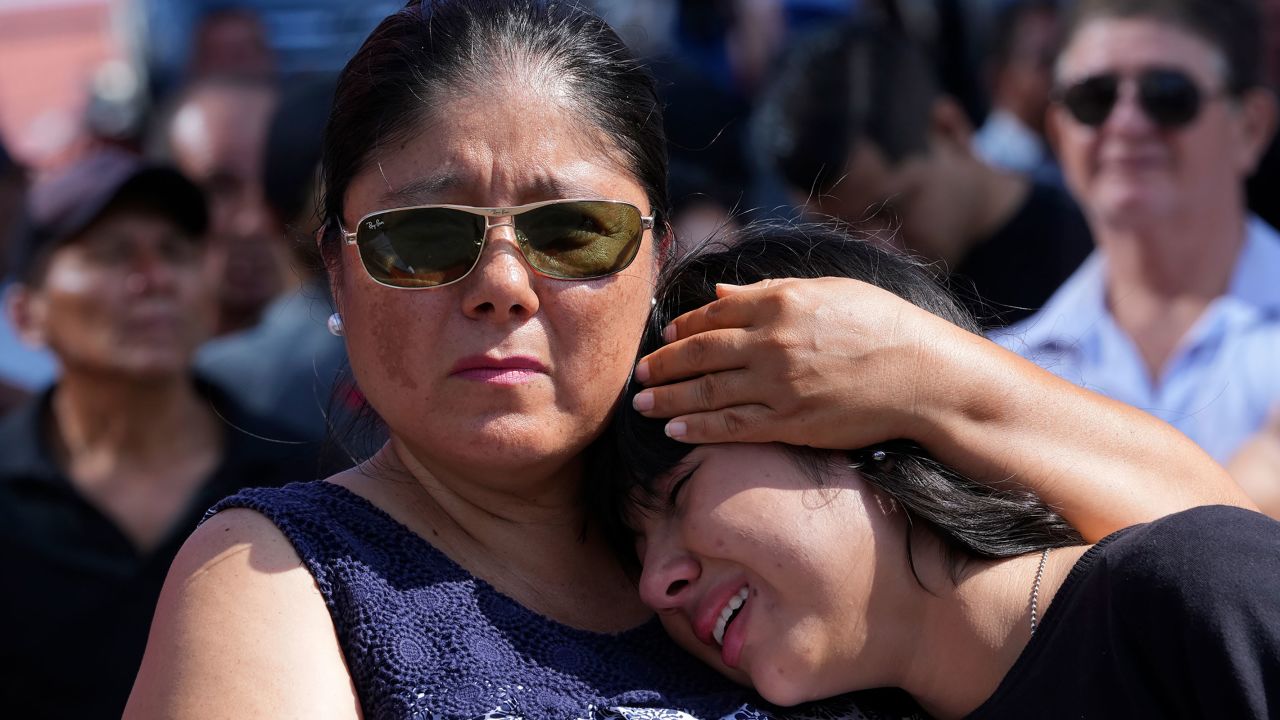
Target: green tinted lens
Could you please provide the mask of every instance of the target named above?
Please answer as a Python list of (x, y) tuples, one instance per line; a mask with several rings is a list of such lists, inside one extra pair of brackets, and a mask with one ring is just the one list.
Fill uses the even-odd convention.
[(605, 276), (626, 268), (633, 260), (641, 243), (643, 226), (639, 209), (626, 203), (607, 201), (575, 201), (547, 205), (515, 216), (514, 222), (528, 262), (537, 270), (552, 277), (570, 279), (585, 279)]
[(363, 263), (372, 277), (380, 283), (405, 288), (433, 287), (455, 281), (466, 275), (474, 265), (482, 249), (485, 226), (484, 217), (461, 211), (441, 208), (410, 208), (379, 213), (361, 220), (356, 239)]

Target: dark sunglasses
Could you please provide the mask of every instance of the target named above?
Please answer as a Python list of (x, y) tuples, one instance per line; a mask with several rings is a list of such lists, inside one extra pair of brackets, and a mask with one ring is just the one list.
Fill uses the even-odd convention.
[(455, 205), (429, 205), (376, 211), (361, 218), (354, 232), (342, 231), (345, 242), (357, 245), (363, 265), (375, 282), (396, 288), (419, 289), (440, 287), (461, 280), (475, 267), (483, 251), (490, 228), (509, 226), (514, 229), (516, 242), (528, 265), (540, 274), (557, 279), (580, 280), (605, 277), (627, 268), (638, 253), (644, 230), (654, 228), (654, 217), (642, 215), (637, 206), (623, 201), (584, 199), (561, 199), (503, 208), (485, 208)]
[[(1162, 128), (1173, 129), (1184, 127), (1196, 119), (1206, 98), (1204, 94), (1190, 76), (1180, 70), (1156, 68), (1143, 71), (1136, 76), (1138, 104), (1151, 121)], [(1126, 79), (1117, 73), (1102, 73), (1085, 78), (1054, 91), (1055, 101), (1064, 106), (1079, 123), (1092, 127), (1101, 126), (1110, 115), (1119, 97), (1121, 84)]]

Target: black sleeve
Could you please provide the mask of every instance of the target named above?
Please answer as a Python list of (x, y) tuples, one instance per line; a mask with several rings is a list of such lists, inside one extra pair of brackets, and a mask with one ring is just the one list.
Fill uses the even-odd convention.
[(1174, 702), (1164, 707), (1167, 715), (1185, 717), (1262, 718), (1280, 715), (1280, 524), (1258, 513), (1216, 505), (1178, 513), (1129, 532), (1109, 549), (1108, 565), (1114, 602), (1108, 631), (1117, 652), (1131, 656), (1157, 696)]

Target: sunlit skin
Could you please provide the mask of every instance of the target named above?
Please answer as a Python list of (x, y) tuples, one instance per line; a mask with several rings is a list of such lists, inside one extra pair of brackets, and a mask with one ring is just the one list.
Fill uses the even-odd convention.
[[(669, 633), (686, 649), (735, 680), (751, 685), (769, 701), (786, 706), (876, 687), (899, 687), (909, 691), (933, 717), (958, 717), (972, 711), (994, 691), (1028, 640), (1026, 594), (1037, 569), (1038, 553), (997, 561), (970, 561), (956, 576), (935, 535), (916, 531), (910, 544), (916, 575), (907, 560), (907, 519), (889, 497), (866, 482), (858, 471), (837, 461), (818, 473), (804, 468), (782, 446), (774, 444), (701, 445), (657, 484), (658, 507), (632, 513), (641, 567), (640, 596), (657, 612)], [(1046, 567), (1040, 600), (1042, 612), (1084, 547), (1058, 549)], [(746, 586), (747, 601), (726, 625), (722, 643), (714, 637), (717, 615)]]
[[(638, 337), (650, 306), (657, 269), (652, 233), (646, 230), (637, 259), (621, 273), (595, 280), (565, 281), (538, 275), (522, 258), (510, 227), (494, 227), (477, 266), (460, 282), (429, 290), (403, 290), (378, 285), (365, 273), (354, 245), (344, 246), (336, 297), (345, 322), (349, 352), (359, 385), (392, 431), (401, 449), (435, 477), (470, 478), (467, 485), (535, 485), (528, 492), (573, 493), (575, 484), (558, 475), (599, 432), (631, 370)], [(439, 123), (381, 150), (351, 184), (346, 196), (344, 223), (348, 228), (367, 213), (383, 208), (433, 203), (504, 207), (558, 198), (577, 197), (625, 200), (650, 213), (646, 194), (597, 131), (581, 124), (549, 94), (513, 84), (450, 101), (449, 123)], [(459, 367), (476, 358), (524, 358), (540, 368), (512, 382), (483, 381)]]
[[(522, 259), (507, 228), (494, 228), (472, 274), (448, 287), (413, 291), (379, 286), (365, 273), (354, 245), (328, 246), (329, 272), (358, 383), (392, 433), (392, 443), (365, 466), (329, 479), (362, 494), (477, 577), (537, 613), (570, 626), (608, 633), (637, 627), (651, 616), (611, 549), (595, 534), (583, 532), (581, 452), (603, 428), (630, 373), (653, 293), (657, 266), (654, 232), (646, 232), (636, 262), (616, 276), (589, 281), (560, 281), (538, 276)], [(150, 642), (126, 717), (171, 717), (215, 713), (235, 715), (250, 705), (266, 716), (358, 717), (361, 706), (334, 625), (314, 579), (276, 526), (249, 510), (218, 513), (196, 530), (176, 559), (157, 609)], [(553, 198), (594, 197), (625, 200), (651, 212), (644, 190), (616, 156), (617, 147), (580, 119), (586, 115), (540, 63), (505, 57), (515, 67), (486, 75), (487, 84), (433, 98), (399, 136), (383, 137), (343, 196), (340, 220), (349, 229), (369, 211), (418, 203), (454, 203), (481, 206), (515, 205)], [(469, 357), (518, 357), (541, 365), (515, 382), (487, 382), (465, 372)]]
[[(741, 445), (700, 446), (659, 485), (663, 499), (679, 484), (679, 491), (669, 511), (637, 514), (638, 551), (644, 567), (639, 587), (642, 599), (657, 611), (665, 626), (683, 647), (740, 682), (752, 684), (767, 698), (786, 705), (842, 693), (848, 670), (856, 663), (871, 688), (889, 680), (891, 658), (875, 651), (862, 653), (875, 626), (866, 612), (873, 585), (897, 582), (897, 567), (884, 568), (874, 547), (897, 545), (885, 536), (897, 530), (855, 471), (837, 473), (821, 488), (800, 472), (793, 460), (776, 445)], [(714, 615), (745, 584), (750, 596), (725, 635), (725, 653), (708, 633), (706, 618)]]
[(51, 349), (66, 368), (90, 373), (137, 376), (169, 376), (185, 373), (198, 345), (211, 333), (213, 321), (212, 289), (203, 265), (204, 247), (163, 217), (124, 210), (107, 214), (76, 239), (52, 252), (41, 283), (27, 290), (33, 323), (26, 323), (28, 338)]

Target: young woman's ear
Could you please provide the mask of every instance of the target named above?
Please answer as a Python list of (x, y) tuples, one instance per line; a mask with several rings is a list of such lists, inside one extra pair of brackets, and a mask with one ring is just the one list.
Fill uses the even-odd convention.
[(45, 348), (48, 341), (45, 330), (47, 310), (45, 299), (40, 291), (22, 283), (15, 283), (9, 290), (4, 302), (4, 309), (19, 338), (26, 344), (34, 348)]

